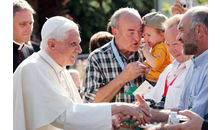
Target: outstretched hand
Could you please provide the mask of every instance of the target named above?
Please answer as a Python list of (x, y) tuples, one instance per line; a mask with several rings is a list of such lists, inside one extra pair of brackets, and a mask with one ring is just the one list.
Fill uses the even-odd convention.
[(152, 116), (150, 112), (150, 109), (148, 105), (144, 100), (138, 93), (136, 96), (137, 100), (136, 104), (135, 102), (136, 106), (136, 110), (138, 110), (138, 115), (136, 115), (132, 116), (132, 121), (134, 121), (136, 126), (141, 125), (145, 125), (146, 123), (150, 123), (151, 116)]
[(118, 116), (116, 116), (120, 118), (115, 118), (111, 121), (113, 121), (113, 125), (117, 127), (121, 122), (126, 121), (132, 119), (130, 120), (134, 121), (136, 126), (141, 125), (145, 125), (145, 124), (150, 122), (151, 116), (151, 114), (150, 109), (145, 101), (141, 98), (139, 94), (136, 95), (137, 100), (137, 104), (121, 103), (113, 103), (112, 108), (112, 115), (114, 115), (118, 114)]
[(147, 123), (150, 123), (151, 115), (152, 117), (149, 106), (148, 105), (142, 97), (138, 94), (136, 94), (136, 96), (138, 104), (138, 108), (140, 108), (142, 112), (145, 116), (143, 117), (145, 117), (144, 120), (145, 124), (144, 125)]

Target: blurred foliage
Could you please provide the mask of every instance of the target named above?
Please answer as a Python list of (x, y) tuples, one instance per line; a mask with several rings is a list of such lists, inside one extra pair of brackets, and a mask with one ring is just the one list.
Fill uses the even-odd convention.
[(197, 0), (200, 5), (208, 5), (208, 0)]
[(149, 13), (151, 9), (152, 9), (154, 4), (153, 0), (70, 0), (70, 1), (67, 5), (70, 11), (69, 13), (74, 19), (74, 21), (80, 25), (81, 39), (82, 39), (81, 46), (83, 50), (82, 54), (83, 53), (88, 53), (89, 51), (89, 43), (90, 37), (94, 34), (99, 31), (106, 31), (107, 23), (108, 23), (110, 18), (114, 12), (118, 9), (122, 7), (132, 7), (138, 10), (141, 16), (143, 16), (147, 13)]
[(169, 3), (165, 2), (163, 2), (162, 5), (162, 9), (161, 9), (164, 13), (164, 15), (167, 15), (165, 16), (170, 17), (171, 13), (171, 5)]

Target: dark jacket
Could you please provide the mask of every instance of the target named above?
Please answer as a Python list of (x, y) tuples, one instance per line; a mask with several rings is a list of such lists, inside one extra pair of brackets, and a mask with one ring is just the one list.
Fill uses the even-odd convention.
[(20, 63), (28, 57), (33, 53), (34, 53), (34, 51), (32, 47), (28, 45), (24, 44), (21, 50), (18, 50), (19, 47), (20, 46), (14, 43), (13, 44), (13, 74), (14, 72)]

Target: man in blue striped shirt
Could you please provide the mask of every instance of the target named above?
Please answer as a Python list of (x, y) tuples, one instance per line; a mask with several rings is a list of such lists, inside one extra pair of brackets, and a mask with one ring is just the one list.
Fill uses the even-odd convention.
[[(193, 64), (190, 68), (186, 76), (184, 89), (181, 96), (180, 101), (178, 108), (182, 110), (187, 109), (189, 109), (194, 112), (203, 117), (208, 113), (208, 8), (206, 7), (195, 7), (185, 15), (185, 16), (180, 23), (178, 27), (178, 29), (180, 32), (177, 38), (183, 43), (184, 51), (185, 55), (194, 55), (193, 59), (192, 57)], [(190, 22), (191, 20), (191, 24), (187, 24)]]

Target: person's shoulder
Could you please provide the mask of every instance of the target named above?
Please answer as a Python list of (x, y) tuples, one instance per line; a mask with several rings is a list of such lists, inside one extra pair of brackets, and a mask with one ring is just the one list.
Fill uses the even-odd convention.
[(36, 52), (40, 50), (40, 45), (37, 43), (33, 41), (31, 41), (32, 46), (34, 51)]
[(34, 51), (33, 46), (32, 46), (28, 44), (24, 44), (24, 49), (28, 50), (28, 51), (33, 53)]
[(167, 53), (170, 55), (168, 48), (166, 44), (162, 42), (163, 43), (157, 44), (157, 45), (153, 47), (151, 52), (154, 53), (160, 53), (166, 55), (167, 55)]
[(24, 43), (24, 47), (29, 48), (33, 48), (31, 44), (32, 43), (27, 42), (29, 43)]
[(167, 46), (164, 42), (162, 42), (158, 44), (154, 47), (160, 49), (158, 48), (163, 49), (167, 48)]
[(112, 44), (108, 43), (106, 44), (101, 47), (96, 49), (92, 52), (90, 54), (88, 58), (88, 59), (95, 58), (100, 58), (101, 55), (109, 55), (107, 54), (112, 53), (112, 50), (111, 45)]
[(39, 55), (36, 53), (33, 54), (27, 58), (23, 61), (22, 61), (21, 65), (24, 67), (30, 67), (28, 66), (35, 67), (37, 64), (38, 66), (38, 63)]
[(112, 50), (110, 42), (106, 44), (101, 47), (96, 49), (97, 50), (92, 51), (95, 53), (105, 53), (107, 51), (111, 51)]

